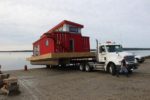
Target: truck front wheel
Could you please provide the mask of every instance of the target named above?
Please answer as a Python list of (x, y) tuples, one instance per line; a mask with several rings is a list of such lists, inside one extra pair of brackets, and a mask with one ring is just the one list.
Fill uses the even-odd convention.
[(115, 75), (116, 73), (116, 68), (114, 64), (112, 62), (109, 66), (109, 72), (111, 75)]

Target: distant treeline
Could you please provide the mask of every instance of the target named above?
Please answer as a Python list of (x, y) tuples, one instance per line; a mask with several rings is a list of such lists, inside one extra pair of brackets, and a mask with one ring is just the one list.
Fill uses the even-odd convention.
[(150, 48), (123, 48), (123, 50), (150, 50)]
[[(5, 51), (0, 51), (1, 52), (33, 52), (33, 50), (7, 50)], [(150, 48), (123, 48), (123, 50), (150, 50)], [(96, 49), (92, 49), (89, 51), (96, 51)]]
[(9, 50), (7, 51), (0, 51), (1, 52), (32, 52), (34, 50)]
[[(150, 50), (150, 48), (123, 48), (123, 50)], [(89, 51), (96, 51), (96, 49), (92, 49)]]

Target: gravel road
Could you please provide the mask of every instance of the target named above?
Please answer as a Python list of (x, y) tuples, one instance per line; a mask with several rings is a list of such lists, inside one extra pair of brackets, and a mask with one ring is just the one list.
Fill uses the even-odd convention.
[(18, 95), (8, 96), (0, 95), (0, 100), (150, 100), (150, 59), (147, 59), (144, 63), (140, 65), (138, 69), (131, 75), (127, 78), (126, 76), (122, 75), (120, 77), (112, 76), (109, 74), (102, 71), (85, 72), (81, 72), (76, 69), (72, 68), (68, 68), (62, 69), (63, 68), (48, 69), (44, 68), (34, 69), (27, 71), (20, 70), (18, 71), (11, 71), (5, 72), (18, 77), (19, 79), (20, 89), (21, 93)]

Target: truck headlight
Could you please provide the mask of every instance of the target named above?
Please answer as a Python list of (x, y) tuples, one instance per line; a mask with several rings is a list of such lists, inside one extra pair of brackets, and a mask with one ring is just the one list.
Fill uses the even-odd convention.
[(122, 61), (119, 59), (120, 60), (116, 60), (116, 65), (121, 65)]

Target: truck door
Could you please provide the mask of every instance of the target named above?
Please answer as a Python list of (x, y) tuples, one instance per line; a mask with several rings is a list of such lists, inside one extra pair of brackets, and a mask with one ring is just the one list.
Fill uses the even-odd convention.
[(106, 59), (106, 51), (105, 46), (100, 46), (99, 49), (99, 62), (104, 63), (105, 63)]

